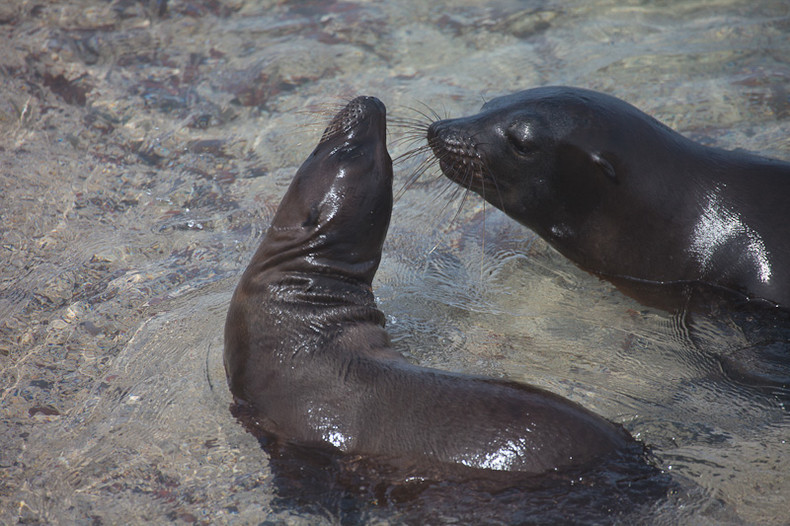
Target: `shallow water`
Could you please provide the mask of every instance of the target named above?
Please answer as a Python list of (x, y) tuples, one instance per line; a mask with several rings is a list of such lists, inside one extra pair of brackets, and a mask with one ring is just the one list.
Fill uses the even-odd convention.
[[(230, 295), (295, 170), (319, 138), (327, 109), (359, 93), (379, 96), (394, 116), (413, 117), (425, 106), (452, 116), (474, 113), (486, 98), (538, 85), (566, 84), (602, 90), (625, 99), (700, 142), (790, 159), (790, 40), (790, 11), (784, 0), (757, 2), (483, 2), (295, 3), (195, 0), (156, 2), (5, 2), (0, 14), (0, 522), (95, 523), (184, 522), (332, 522), (336, 516), (272, 505), (276, 495), (267, 453), (232, 419), (221, 361), (222, 327)], [(546, 387), (620, 423), (649, 446), (663, 471), (700, 490), (645, 512), (644, 523), (786, 524), (790, 490), (787, 393), (760, 390), (730, 375), (723, 359), (763, 337), (763, 332), (716, 315), (687, 321), (643, 306), (573, 266), (529, 232), (470, 195), (457, 218), (460, 198), (437, 210), (454, 193), (445, 180), (427, 174), (397, 201), (375, 290), (397, 348), (424, 366), (511, 378)], [(392, 156), (407, 150), (405, 129), (390, 127)], [(396, 188), (406, 181), (414, 165), (396, 165)]]

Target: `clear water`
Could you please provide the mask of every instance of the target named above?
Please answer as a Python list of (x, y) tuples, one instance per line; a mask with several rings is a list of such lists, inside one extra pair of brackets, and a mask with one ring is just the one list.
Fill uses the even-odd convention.
[[(271, 506), (275, 494), (267, 453), (232, 419), (221, 361), (221, 333), (229, 297), (294, 171), (318, 139), (328, 108), (357, 94), (377, 95), (396, 116), (411, 117), (426, 106), (446, 115), (468, 115), (493, 96), (539, 85), (570, 84), (618, 95), (699, 141), (790, 160), (790, 9), (785, 1), (573, 2), (268, 2), (172, 0), (160, 16), (157, 2), (5, 2), (0, 13), (0, 523), (285, 522), (299, 525), (334, 519)], [(461, 210), (445, 180), (427, 175), (398, 201), (375, 290), (398, 348), (420, 364), (464, 372), (506, 377), (544, 386), (621, 423), (651, 447), (663, 470), (701, 489), (693, 497), (651, 510), (644, 523), (712, 523), (723, 519), (709, 511), (720, 502), (732, 524), (786, 524), (790, 494), (790, 417), (781, 397), (745, 386), (723, 374), (718, 357), (748, 345), (750, 334), (728, 320), (702, 319), (693, 328), (665, 313), (642, 306), (569, 263), (529, 232), (470, 196)], [(406, 150), (403, 128), (390, 128), (393, 156)], [(413, 165), (396, 166), (396, 186), (405, 182)], [(450, 204), (438, 214), (436, 201)]]

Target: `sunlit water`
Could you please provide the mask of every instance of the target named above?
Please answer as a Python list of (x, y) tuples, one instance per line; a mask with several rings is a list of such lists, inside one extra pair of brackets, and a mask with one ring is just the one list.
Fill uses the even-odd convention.
[[(221, 360), (222, 329), (229, 296), (293, 174), (319, 137), (326, 112), (356, 94), (378, 95), (396, 117), (415, 117), (426, 106), (447, 115), (468, 115), (493, 96), (539, 85), (566, 84), (602, 90), (625, 99), (700, 142), (790, 159), (790, 10), (784, 0), (758, 2), (487, 2), (291, 3), (230, 1), (76, 2), (5, 2), (0, 14), (0, 522), (93, 523), (165, 522), (307, 523), (338, 520), (331, 510), (319, 516), (271, 504), (276, 493), (266, 451), (232, 419)], [(506, 377), (546, 387), (620, 423), (651, 448), (660, 468), (699, 490), (652, 510), (643, 522), (786, 524), (790, 497), (790, 420), (783, 395), (732, 380), (719, 358), (751, 344), (750, 333), (728, 319), (700, 318), (695, 324), (643, 306), (569, 263), (531, 233), (470, 196), (460, 211), (446, 180), (427, 174), (398, 200), (375, 289), (396, 347), (419, 364), (462, 372)], [(406, 129), (392, 126), (389, 131), (393, 156), (406, 150)], [(396, 188), (408, 179), (413, 164), (396, 165)]]

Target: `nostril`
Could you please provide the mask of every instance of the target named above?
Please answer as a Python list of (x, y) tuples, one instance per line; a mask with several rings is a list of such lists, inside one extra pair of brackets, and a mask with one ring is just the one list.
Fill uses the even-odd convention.
[(429, 143), (435, 140), (439, 139), (441, 125), (442, 121), (436, 121), (429, 125), (426, 136), (429, 142)]
[(436, 152), (444, 152), (451, 153), (455, 155), (472, 156), (476, 155), (476, 146), (471, 138), (460, 133), (449, 126), (441, 126), (429, 127), (427, 138), (429, 146)]
[(468, 142), (462, 134), (450, 124), (446, 121), (438, 121), (431, 124), (428, 128), (426, 136), (429, 145), (435, 148), (449, 149), (453, 150), (458, 148), (463, 143)]

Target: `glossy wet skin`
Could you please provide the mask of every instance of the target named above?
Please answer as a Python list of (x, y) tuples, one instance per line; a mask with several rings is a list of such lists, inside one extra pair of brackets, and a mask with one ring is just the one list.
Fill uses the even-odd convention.
[(473, 191), (543, 237), (568, 258), (588, 270), (613, 279), (628, 279), (658, 283), (702, 282), (786, 307), (790, 306), (790, 213), (786, 200), (790, 192), (790, 164), (745, 153), (710, 148), (694, 143), (623, 101), (604, 94), (576, 88), (546, 86), (490, 100), (477, 115), (435, 122), (428, 129), (428, 140), (446, 176)]
[(623, 429), (556, 395), (525, 385), (484, 378), (476, 378), (413, 366), (391, 347), (382, 312), (377, 309), (371, 289), (392, 209), (392, 168), (385, 142), (385, 109), (379, 100), (360, 96), (334, 119), (318, 146), (297, 173), (276, 214), (270, 228), (234, 293), (226, 322), (224, 358), (229, 384), (236, 401), (254, 412), (259, 428), (286, 442), (331, 446), (342, 452), (387, 459), (393, 465), (443, 472), (462, 470), (498, 472), (540, 473), (564, 466), (587, 465), (611, 453), (633, 447), (633, 441)]

